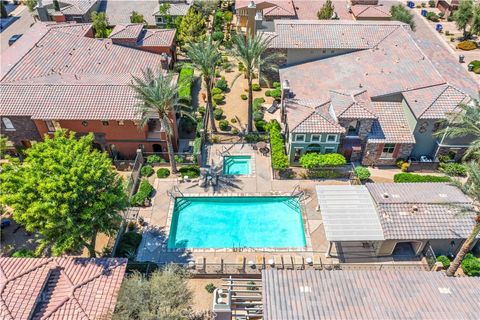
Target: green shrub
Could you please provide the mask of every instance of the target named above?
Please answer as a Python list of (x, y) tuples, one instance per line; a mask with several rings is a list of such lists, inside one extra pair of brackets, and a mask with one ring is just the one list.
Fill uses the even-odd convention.
[(268, 128), (270, 138), (271, 150), (271, 157), (272, 165), (273, 169), (280, 170), (285, 169), (289, 167), (289, 161), (288, 157), (285, 153), (284, 140), (281, 133), (281, 129), (280, 125), (276, 120), (272, 120), (269, 125)]
[(223, 109), (219, 108), (218, 108), (216, 109), (215, 109), (213, 113), (214, 115), (215, 120), (221, 120), (223, 115)]
[(313, 169), (321, 167), (332, 166), (340, 166), (346, 164), (346, 160), (344, 156), (340, 154), (336, 153), (325, 154), (313, 153), (307, 153), (302, 156), (299, 161), (301, 166), (306, 169)]
[(448, 269), (450, 265), (450, 259), (444, 255), (440, 255), (442, 256), (438, 256), (436, 260), (438, 261), (436, 262), (441, 262), (443, 265), (444, 269)]
[(215, 87), (214, 87), (211, 92), (213, 94), (211, 95), (222, 94), (223, 91), (219, 88)]
[(233, 118), (229, 121), (233, 124), (237, 123), (237, 122), (236, 118)]
[(151, 155), (146, 158), (147, 165), (148, 164), (152, 165), (152, 164), (161, 162), (163, 160), (160, 156), (156, 155)]
[(142, 235), (136, 232), (132, 231), (123, 234), (118, 247), (116, 255), (118, 257), (130, 257), (135, 254), (140, 244), (142, 239)]
[(261, 132), (265, 132), (266, 122), (263, 120), (257, 120), (253, 123), (255, 123), (255, 128), (256, 126), (257, 131)]
[(181, 70), (180, 73), (178, 80), (178, 96), (179, 100), (185, 103), (191, 103), (192, 98), (191, 95), (191, 87), (193, 79), (194, 71), (195, 70), (187, 65), (184, 65)]
[(265, 92), (265, 96), (270, 97), (271, 95), (271, 90), (266, 90)]
[(220, 130), (225, 131), (227, 131), (229, 127), (229, 122), (226, 120), (220, 120), (219, 122), (219, 126)]
[(466, 254), (462, 262), (461, 266), (464, 273), (469, 276), (480, 276), (480, 259), (475, 257), (473, 254), (469, 253), (467, 254)]
[(30, 249), (26, 248), (23, 248), (19, 250), (14, 252), (12, 255), (12, 257), (17, 258), (34, 258), (35, 256), (34, 251)]
[(213, 101), (218, 104), (224, 101), (225, 98), (224, 94), (216, 94), (212, 96)]
[(394, 175), (394, 182), (399, 183), (410, 183), (431, 182), (449, 182), (452, 180), (447, 176), (442, 176), (422, 175), (410, 173), (399, 173)]
[(157, 177), (160, 178), (165, 178), (169, 177), (170, 174), (170, 170), (166, 168), (159, 168), (157, 171)]
[(281, 83), (279, 82), (273, 82), (273, 88), (278, 89), (282, 88), (281, 87)]
[(135, 206), (144, 206), (145, 204), (145, 200), (150, 198), (154, 189), (152, 185), (145, 179), (143, 179), (140, 184), (139, 188), (136, 194), (133, 195), (130, 200), (131, 204)]
[(248, 98), (249, 97), (245, 94), (241, 94), (240, 96), (242, 100), (247, 100)]
[(222, 41), (224, 38), (224, 33), (221, 31), (216, 31), (214, 32), (213, 32), (212, 36), (212, 40), (217, 41)]
[(280, 99), (281, 97), (281, 89), (275, 89), (271, 91), (270, 96), (274, 98), (275, 99)]
[(426, 17), (429, 20), (434, 22), (438, 22), (439, 20), (439, 16), (434, 12), (427, 12)]
[(457, 48), (461, 50), (468, 51), (476, 49), (477, 47), (476, 43), (473, 41), (472, 41), (467, 40), (460, 42), (457, 44)]
[(223, 79), (218, 80), (215, 85), (215, 87), (223, 91), (226, 91), (228, 88), (228, 84), (224, 77), (221, 78)]
[(240, 71), (244, 71), (245, 69), (244, 64), (241, 62), (239, 62), (238, 65), (238, 70)]
[(208, 283), (205, 287), (206, 291), (211, 294), (213, 293), (216, 288), (216, 286), (212, 283)]
[(259, 141), (260, 141), (260, 136), (256, 133), (247, 133), (249, 134), (245, 135), (245, 141), (248, 143), (255, 143)]
[(261, 89), (260, 85), (256, 83), (252, 84), (252, 90), (255, 91), (260, 91)]
[(460, 176), (464, 177), (468, 174), (467, 173), (465, 166), (461, 164), (455, 163), (441, 163), (440, 166), (440, 171), (450, 176)]
[(180, 155), (174, 155), (174, 159), (176, 163), (184, 163), (185, 161), (185, 160), (184, 156)]
[(253, 118), (255, 121), (259, 120), (263, 120), (264, 116), (264, 113), (261, 111), (255, 111), (253, 114)]
[(261, 110), (262, 105), (265, 101), (266, 100), (262, 97), (260, 98), (255, 98), (253, 101), (252, 106), (253, 112), (256, 112)]
[(233, 128), (231, 132), (232, 134), (237, 135), (239, 133), (238, 129), (234, 128)]
[(181, 176), (187, 176), (190, 178), (195, 178), (199, 177), (200, 173), (200, 168), (196, 165), (187, 165), (189, 166), (185, 166), (181, 167), (178, 171), (183, 175)]
[(152, 174), (153, 176), (154, 171), (153, 167), (150, 165), (146, 165), (142, 167), (140, 171), (142, 177), (143, 176), (150, 177)]
[(360, 166), (359, 166), (355, 168), (355, 173), (358, 178), (362, 181), (368, 180), (371, 174), (370, 173), (368, 168)]
[(470, 64), (474, 67), (472, 68), (475, 68), (480, 67), (480, 60), (474, 60), (469, 63)]
[(429, 0), (428, 3), (430, 8), (435, 8), (435, 3), (436, 5), (435, 0)]
[(205, 114), (206, 110), (207, 109), (203, 106), (199, 106), (197, 110), (202, 116)]

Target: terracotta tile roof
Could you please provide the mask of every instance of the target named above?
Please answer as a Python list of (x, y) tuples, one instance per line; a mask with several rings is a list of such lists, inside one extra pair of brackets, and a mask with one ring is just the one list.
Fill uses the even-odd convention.
[(363, 319), (392, 320), (419, 319), (458, 319), (473, 320), (478, 319), (478, 297), (480, 293), (480, 278), (470, 277), (447, 277), (445, 273), (439, 272), (404, 270), (348, 270), (331, 271), (297, 270), (283, 270), (267, 269), (262, 271), (262, 280), (263, 314), (265, 320), (336, 319), (365, 320)]
[(2, 319), (13, 319), (17, 320), (26, 319), (92, 319), (108, 318), (113, 312), (120, 286), (123, 279), (126, 267), (126, 259), (91, 259), (67, 257), (68, 258), (0, 258), (0, 314)]
[(366, 90), (330, 90), (331, 104), (335, 112), (336, 117), (340, 119), (344, 118), (347, 119), (373, 119), (377, 118), (372, 108), (370, 98)]
[(328, 108), (328, 104), (317, 104), (312, 101), (299, 101), (294, 99), (290, 99), (287, 104), (288, 104), (286, 111), (290, 132), (307, 133), (315, 133), (319, 132), (326, 133), (344, 133), (345, 129), (339, 125), (325, 112), (324, 108)]
[(372, 103), (378, 119), (374, 121), (371, 132), (368, 137), (368, 141), (374, 143), (415, 143), (415, 137), (413, 136), (408, 124), (403, 108), (402, 102), (380, 102), (376, 101)]
[[(170, 7), (166, 14), (168, 14), (172, 16), (182, 16), (186, 15), (188, 11), (192, 4), (191, 3), (193, 2), (190, 1), (186, 2), (170, 2)], [(159, 8), (157, 8), (157, 9), (154, 13), (154, 15), (163, 15), (159, 12)], [(161, 0), (160, 3), (162, 2)]]
[[(294, 0), (294, 5), (298, 19), (301, 20), (317, 20), (317, 12), (319, 11), (326, 1), (324, 0)], [(351, 15), (348, 11), (347, 6), (347, 2), (343, 1), (333, 0), (332, 3), (334, 7), (335, 11), (340, 19), (345, 20), (351, 20)]]
[(174, 29), (160, 29), (156, 30), (148, 29), (143, 39), (142, 46), (152, 46), (171, 47), (174, 42), (176, 30)]
[(383, 21), (374, 22), (370, 21), (366, 22), (338, 20), (275, 20), (275, 30), (276, 36), (269, 45), (273, 48), (298, 48), (345, 49), (367, 49), (375, 47), (393, 32), (398, 29), (403, 29), (405, 25), (399, 22)]
[(451, 185), (443, 183), (396, 183), (374, 184), (370, 183), (366, 185), (376, 204), (384, 233), (386, 239), (465, 239), (470, 233), (474, 225), (473, 214), (461, 213), (461, 209), (470, 207), (472, 202), (457, 188)]
[(138, 39), (142, 32), (144, 27), (143, 24), (119, 24), (115, 26), (110, 35), (109, 38), (116, 39)]
[(149, 67), (156, 71), (165, 62), (164, 58), (160, 55), (112, 44), (112, 39), (94, 39), (63, 31), (72, 29), (56, 27), (52, 29), (38, 22), (32, 31), (36, 37), (32, 43), (30, 35), (21, 38), (18, 42), (24, 39), (28, 41), (20, 43), (18, 48), (13, 46), (2, 55), (2, 78), (0, 82), (0, 113), (7, 115), (24, 115), (39, 119), (103, 119), (134, 120), (140, 116), (135, 114), (137, 100), (129, 85), (132, 80), (132, 75), (141, 75), (141, 70)]
[[(90, 9), (96, 5), (98, 1), (90, 0), (59, 0), (60, 7), (60, 11), (65, 15), (83, 15), (87, 13)], [(47, 9), (50, 14), (56, 13), (53, 4), (53, 0), (43, 0), (42, 3)]]
[(453, 112), (460, 103), (467, 102), (469, 99), (467, 95), (459, 90), (448, 84), (433, 86), (404, 92), (403, 95), (416, 118), (421, 119), (446, 119), (446, 114)]
[(355, 5), (351, 7), (352, 13), (355, 17), (368, 18), (390, 18), (391, 16), (388, 10), (385, 6), (369, 5)]
[(156, 25), (155, 17), (154, 13), (158, 11), (159, 5), (159, 0), (143, 0), (141, 1), (108, 1), (105, 11), (109, 21), (111, 25), (123, 24), (127, 24), (131, 23), (130, 16), (132, 11), (136, 11), (143, 16), (148, 25), (152, 26)]

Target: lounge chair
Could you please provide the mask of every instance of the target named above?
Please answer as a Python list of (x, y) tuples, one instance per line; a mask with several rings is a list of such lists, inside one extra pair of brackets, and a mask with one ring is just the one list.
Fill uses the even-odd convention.
[(289, 255), (283, 257), (283, 261), (284, 265), (287, 270), (292, 270), (294, 269), (292, 257)]
[(206, 272), (205, 267), (205, 258), (201, 256), (200, 256), (196, 258), (195, 264), (196, 270), (200, 273), (204, 273)]
[(256, 256), (256, 258), (255, 262), (258, 269), (261, 270), (265, 268), (264, 261), (264, 257), (262, 256)]
[(279, 108), (278, 102), (275, 99), (272, 104), (266, 111), (271, 114), (275, 113)]
[(315, 270), (322, 270), (323, 268), (322, 262), (320, 256), (316, 255), (314, 255), (313, 258), (313, 266)]
[(298, 270), (303, 270), (304, 268), (304, 261), (302, 256), (294, 256), (294, 261), (295, 269)]
[(283, 269), (284, 267), (283, 263), (282, 258), (281, 256), (274, 256), (274, 258), (275, 268), (279, 269)]
[(243, 256), (237, 256), (236, 259), (236, 266), (238, 271), (242, 273), (246, 272), (245, 271), (245, 257)]

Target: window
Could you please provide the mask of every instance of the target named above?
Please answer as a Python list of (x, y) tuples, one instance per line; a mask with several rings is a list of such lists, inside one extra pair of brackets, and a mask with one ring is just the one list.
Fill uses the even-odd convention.
[(354, 120), (350, 122), (348, 126), (347, 133), (346, 135), (349, 136), (358, 136), (359, 129), (360, 123), (358, 120)]
[(299, 134), (295, 135), (295, 141), (298, 142), (304, 142), (305, 140), (305, 135), (303, 134)]
[(102, 125), (107, 126), (109, 125), (109, 121), (107, 120), (102, 120)]
[(311, 137), (311, 141), (314, 142), (319, 142), (320, 140), (320, 135), (316, 134), (312, 134)]
[(52, 120), (46, 120), (45, 123), (47, 127), (48, 132), (55, 132), (56, 130), (55, 126)]
[(2, 121), (4, 125), (6, 130), (15, 130), (14, 126), (13, 125), (13, 124), (9, 118), (4, 117), (3, 116)]
[(337, 136), (335, 135), (327, 135), (327, 142), (336, 142), (337, 140)]
[(393, 157), (393, 153), (395, 148), (395, 144), (388, 143), (384, 145), (380, 158), (391, 158)]
[(333, 153), (335, 152), (335, 148), (331, 147), (326, 147), (324, 153), (326, 154)]

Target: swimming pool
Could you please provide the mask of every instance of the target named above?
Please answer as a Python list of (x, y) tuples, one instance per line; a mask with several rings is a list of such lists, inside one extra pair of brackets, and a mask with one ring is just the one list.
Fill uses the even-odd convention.
[(184, 197), (176, 198), (173, 212), (168, 241), (168, 248), (236, 248), (240, 247), (255, 248), (297, 248), (306, 246), (306, 241), (299, 201), (297, 197), (239, 197)]
[(248, 175), (252, 173), (251, 164), (251, 156), (242, 156), (224, 156), (223, 169), (223, 173), (227, 175)]

